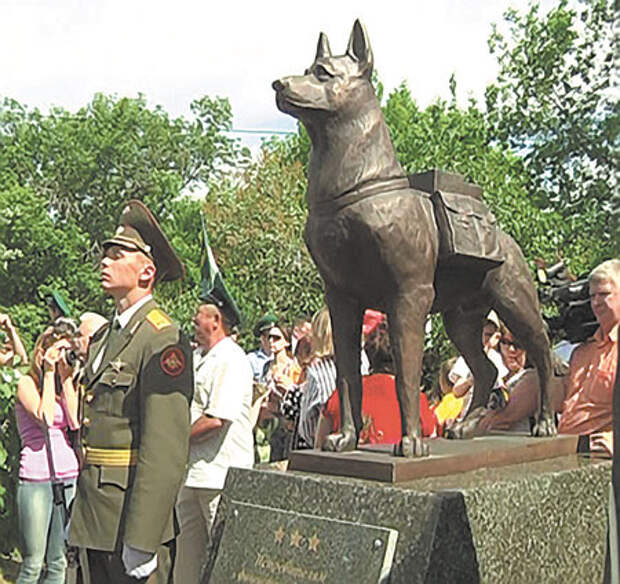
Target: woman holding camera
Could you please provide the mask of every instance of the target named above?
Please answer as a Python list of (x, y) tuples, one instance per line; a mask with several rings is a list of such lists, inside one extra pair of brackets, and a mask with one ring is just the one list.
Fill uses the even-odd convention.
[(78, 391), (74, 384), (71, 354), (77, 332), (74, 323), (67, 319), (59, 319), (44, 331), (37, 340), (30, 369), (18, 382), (16, 410), (17, 422), (22, 445), (17, 496), (18, 516), (22, 542), (22, 563), (16, 584), (38, 583), (44, 560), (46, 564), (45, 584), (62, 584), (65, 580), (66, 564), (64, 534), (64, 511), (54, 504), (52, 482), (54, 478), (63, 488), (67, 506), (72, 499), (79, 468), (77, 457), (68, 440), (67, 429), (78, 428)]

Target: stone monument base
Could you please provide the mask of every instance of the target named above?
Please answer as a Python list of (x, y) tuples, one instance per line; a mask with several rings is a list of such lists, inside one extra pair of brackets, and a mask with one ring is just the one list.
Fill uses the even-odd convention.
[(553, 458), (576, 453), (579, 437), (574, 435), (565, 435), (548, 438), (536, 438), (523, 434), (497, 432), (492, 434), (470, 440), (461, 440), (433, 439), (429, 440), (431, 453), (428, 457), (410, 458), (392, 456), (393, 445), (366, 445), (355, 451), (342, 453), (327, 452), (319, 450), (299, 450), (291, 452), (288, 469), (333, 475), (367, 479), (393, 483), (414, 480), (420, 478), (460, 473), (486, 467), (493, 467)]
[(600, 582), (604, 563), (608, 488), (612, 463), (575, 454), (553, 459), (486, 468), (388, 485), (374, 481), (287, 471), (230, 469), (215, 525), (215, 543), (207, 581), (217, 584), (224, 582), (291, 583), (319, 582), (345, 584), (352, 582), (431, 583), (525, 583), (544, 582), (570, 584)]

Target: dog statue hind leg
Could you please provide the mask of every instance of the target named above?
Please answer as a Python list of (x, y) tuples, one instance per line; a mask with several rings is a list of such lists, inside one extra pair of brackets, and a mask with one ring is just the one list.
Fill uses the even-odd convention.
[(429, 454), (428, 444), (422, 439), (420, 416), (420, 385), (422, 366), (425, 321), (433, 301), (434, 293), (432, 285), (425, 286), (410, 282), (408, 286), (402, 286), (405, 291), (392, 300), (392, 306), (388, 313), (392, 348), (396, 371), (396, 387), (401, 416), (402, 440), (395, 448), (394, 454), (406, 457), (425, 456)]
[(528, 358), (537, 370), (540, 390), (539, 403), (532, 432), (533, 436), (552, 436), (556, 434), (554, 415), (550, 403), (549, 391), (552, 374), (550, 344), (541, 315), (536, 289), (525, 260), (519, 247), (508, 235), (502, 234), (507, 251), (505, 263), (488, 275), (484, 285), (488, 291), (495, 310), (527, 352)]
[(482, 332), (484, 320), (489, 311), (488, 306), (478, 306), (465, 310), (460, 307), (442, 313), (443, 322), (448, 336), (465, 360), (475, 380), (474, 392), (469, 410), (472, 411), (481, 406), (486, 406), (492, 389), (498, 373), (496, 368), (484, 352), (482, 342)]

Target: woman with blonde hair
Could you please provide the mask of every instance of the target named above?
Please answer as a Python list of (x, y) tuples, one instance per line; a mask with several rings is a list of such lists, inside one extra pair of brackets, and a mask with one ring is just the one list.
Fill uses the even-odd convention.
[(324, 306), (312, 318), (312, 360), (306, 371), (306, 382), (302, 391), (298, 429), (299, 436), (306, 447), (310, 448), (314, 446), (315, 436), (320, 414), (322, 408), (336, 388), (336, 369), (330, 316), (328, 308)]
[(67, 428), (74, 429), (78, 428), (78, 391), (74, 384), (72, 359), (77, 331), (75, 324), (70, 319), (57, 319), (36, 341), (30, 371), (19, 379), (17, 391), (16, 414), (20, 438), (22, 444), (17, 495), (17, 508), (22, 544), (22, 563), (16, 584), (38, 583), (44, 560), (47, 566), (43, 584), (62, 584), (65, 580), (66, 564), (64, 534), (64, 510), (56, 510), (51, 482), (61, 483), (68, 506), (73, 497), (79, 462), (67, 436)]
[(465, 398), (454, 395), (453, 390), (454, 383), (449, 379), (449, 374), (457, 359), (456, 357), (452, 357), (442, 362), (438, 374), (438, 385), (442, 396), (440, 402), (435, 406), (434, 410), (438, 423), (441, 428), (445, 425), (449, 425), (458, 418), (461, 412)]

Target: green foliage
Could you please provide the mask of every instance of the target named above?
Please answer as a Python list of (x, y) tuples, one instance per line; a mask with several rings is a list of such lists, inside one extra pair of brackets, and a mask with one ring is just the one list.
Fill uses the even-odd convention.
[(502, 228), (516, 239), (528, 258), (555, 256), (559, 251), (558, 243), (552, 234), (555, 228), (555, 222), (561, 223), (559, 215), (552, 212), (542, 213), (531, 198), (526, 188), (526, 178), (522, 160), (505, 147), (494, 143), (484, 113), (472, 99), (465, 110), (458, 108), (454, 100), (450, 103), (439, 100), (422, 110), (418, 107), (407, 86), (403, 84), (390, 95), (384, 108), (384, 112), (398, 157), (407, 174), (437, 168), (459, 173), (483, 188), (485, 199), (497, 217)]
[(226, 167), (237, 162), (241, 153), (235, 143), (221, 132), (231, 128), (232, 112), (226, 99), (204, 97), (192, 103), (191, 108), (194, 119), (190, 121), (183, 118), (171, 119), (161, 107), (148, 108), (144, 97), (119, 99), (98, 93), (91, 103), (74, 114), (56, 107), (46, 116), (36, 110), (28, 111), (16, 101), (5, 99), (0, 109), (0, 148), (3, 153), (0, 163), (0, 184), (3, 188), (14, 185), (31, 187), (62, 219), (77, 221), (95, 241), (100, 241), (114, 226), (124, 202), (133, 198), (144, 200), (157, 216), (163, 215), (181, 191), (199, 186), (222, 175)]
[[(98, 279), (89, 256), (90, 238), (75, 221), (63, 219), (59, 214), (51, 213), (48, 203), (28, 187), (11, 187), (7, 190), (0, 191), (0, 240), (4, 242), (5, 252), (9, 257), (0, 267), (0, 302), (6, 306), (11, 305), (12, 316), (20, 326), (26, 343), (32, 344), (34, 337), (44, 324), (47, 312), (40, 298), (53, 287), (78, 305), (88, 301), (98, 289)], [(15, 305), (29, 306), (28, 310), (16, 314)]]
[[(273, 312), (290, 322), (297, 316), (312, 313), (320, 307), (323, 301), (322, 282), (302, 240), (306, 214), (305, 194), (306, 186), (302, 163), (297, 159), (305, 147), (303, 137), (294, 136), (285, 140), (274, 140), (264, 146), (261, 160), (247, 168), (240, 185), (228, 180), (210, 187), (204, 206), (211, 245), (224, 278), (244, 317), (248, 331), (264, 312)], [(253, 338), (245, 337), (248, 345), (254, 344)]]
[(526, 185), (532, 199), (540, 209), (551, 210), (561, 216), (561, 228), (554, 230), (558, 247), (576, 272), (587, 269), (620, 251), (617, 212), (613, 213), (613, 197), (617, 187), (618, 104), (610, 86), (613, 75), (613, 41), (614, 5), (610, 0), (582, 0), (576, 10), (569, 8), (566, 0), (562, 0), (545, 15), (541, 15), (538, 4), (533, 3), (523, 15), (513, 9), (507, 10), (503, 27), (495, 26), (489, 41), (490, 50), (498, 57), (500, 72), (497, 81), (488, 87), (486, 96), (490, 137), (518, 152), (524, 163)]
[(0, 554), (7, 554), (13, 552), (17, 545), (18, 530), (17, 517), (15, 512), (17, 480), (20, 447), (14, 412), (14, 406), (17, 380), (14, 369), (4, 368), (0, 370)]
[[(133, 197), (145, 201), (177, 243), (198, 239), (198, 231), (177, 231), (176, 218), (191, 208), (178, 197), (180, 193), (203, 187), (209, 181), (216, 181), (229, 171), (231, 165), (243, 163), (247, 153), (221, 132), (231, 127), (232, 114), (227, 99), (203, 97), (191, 105), (193, 120), (171, 119), (161, 107), (149, 108), (144, 97), (120, 99), (99, 94), (75, 114), (56, 107), (46, 116), (37, 109), (30, 111), (14, 100), (5, 99), (0, 106), (0, 239), (0, 306), (24, 306), (24, 321), (16, 320), (31, 342), (45, 321), (45, 311), (41, 306), (41, 295), (53, 287), (66, 295), (77, 314), (85, 309), (109, 312), (110, 306), (101, 295), (96, 268), (100, 242), (113, 231), (124, 203)], [(179, 286), (168, 286), (160, 294), (165, 304), (180, 308)], [(189, 256), (188, 272), (195, 272), (200, 253)], [(185, 222), (177, 227), (193, 229), (193, 224)]]

